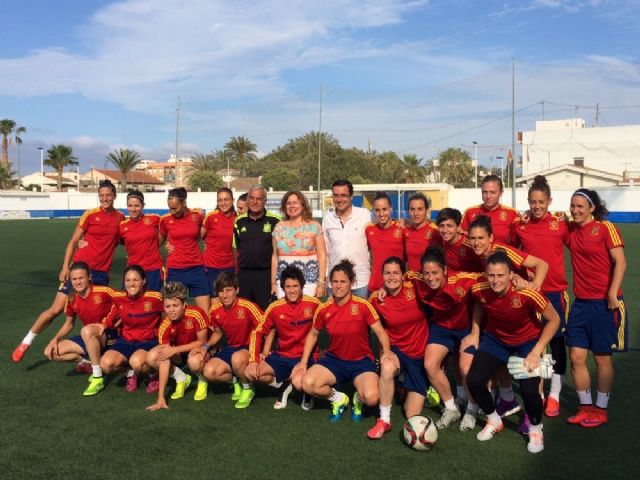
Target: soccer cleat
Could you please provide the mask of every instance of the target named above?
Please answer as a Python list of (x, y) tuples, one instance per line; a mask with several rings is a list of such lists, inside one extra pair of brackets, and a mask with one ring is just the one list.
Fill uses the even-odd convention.
[(363, 416), (362, 411), (363, 405), (358, 396), (357, 391), (353, 396), (352, 402), (353, 402), (351, 413), (351, 417), (352, 421), (357, 422), (361, 421)]
[(548, 397), (546, 401), (545, 411), (544, 409), (545, 416), (552, 418), (554, 417), (558, 417), (560, 413), (560, 406), (559, 401), (552, 397)]
[(83, 396), (93, 396), (97, 394), (104, 389), (104, 377), (90, 377), (91, 379), (88, 386), (84, 392), (83, 391)]
[(504, 424), (501, 422), (497, 425), (493, 424), (491, 421), (487, 420), (486, 424), (482, 430), (477, 434), (477, 439), (480, 441), (487, 441), (492, 439), (497, 433), (501, 432), (504, 428)]
[(515, 398), (511, 401), (507, 401), (501, 398), (499, 398), (496, 404), (496, 413), (502, 418), (509, 416), (516, 413), (522, 409), (520, 405)]
[(149, 378), (145, 391), (145, 392), (149, 394), (156, 393), (159, 391), (159, 382), (157, 376), (155, 376)]
[(202, 401), (206, 399), (208, 395), (208, 382), (204, 381), (198, 381), (196, 391), (194, 395), (194, 400), (197, 401)]
[(391, 424), (384, 421), (379, 417), (375, 424), (367, 433), (367, 437), (372, 440), (381, 439), (385, 433), (389, 432), (392, 428)]
[(434, 386), (430, 386), (427, 390), (426, 394), (426, 398), (428, 407), (434, 407), (439, 405), (440, 403), (440, 396), (437, 391), (432, 387)]
[(310, 395), (305, 394), (307, 393), (303, 393), (301, 404), (301, 408), (305, 411), (309, 411), (313, 409), (314, 405), (314, 398)]
[(593, 408), (593, 405), (581, 405), (578, 411), (573, 415), (567, 418), (566, 422), (570, 424), (580, 424), (590, 413)]
[(527, 446), (527, 450), (531, 453), (539, 453), (544, 450), (544, 446), (543, 433), (541, 432), (535, 432), (531, 431), (529, 434), (529, 441)]
[(242, 390), (239, 398), (234, 407), (238, 409), (243, 409), (249, 407), (255, 395), (255, 391), (252, 387), (248, 389), (242, 388)]
[(463, 416), (459, 426), (459, 430), (462, 431), (469, 431), (475, 428), (476, 424), (476, 416), (471, 414), (465, 413), (465, 415)]
[(332, 409), (329, 418), (330, 421), (335, 423), (341, 420), (343, 412), (348, 408), (349, 402), (349, 397), (344, 393), (342, 401), (336, 402), (331, 402)]
[(173, 400), (177, 400), (184, 397), (186, 391), (190, 385), (192, 380), (191, 376), (188, 374), (186, 380), (181, 382), (176, 382), (176, 387), (174, 393), (169, 397)]
[(138, 386), (137, 375), (134, 374), (134, 375), (127, 377), (126, 381), (126, 385), (125, 388), (127, 392), (132, 393), (136, 391)]
[(12, 358), (13, 362), (17, 363), (21, 361), (24, 356), (26, 352), (30, 347), (30, 345), (29, 344), (21, 343), (13, 350), (12, 354)]
[(441, 418), (436, 421), (435, 424), (436, 428), (440, 430), (449, 427), (453, 423), (459, 420), (461, 416), (461, 412), (457, 410), (452, 410), (445, 408), (442, 412)]
[(529, 435), (530, 431), (531, 423), (530, 423), (528, 415), (525, 413), (524, 417), (517, 430), (517, 432), (523, 435)]
[(242, 393), (242, 386), (239, 382), (235, 381), (237, 382), (233, 382), (233, 393), (231, 397), (232, 402), (233, 401), (238, 401)]
[(288, 398), (293, 388), (290, 381), (284, 381), (278, 389), (278, 398), (274, 404), (273, 409), (282, 409), (286, 408), (288, 402)]
[(93, 370), (90, 362), (82, 361), (75, 364), (75, 372), (79, 374), (87, 374), (91, 375), (93, 372)]
[(581, 427), (592, 428), (597, 427), (607, 423), (608, 421), (608, 414), (606, 409), (595, 407), (591, 411), (580, 423)]

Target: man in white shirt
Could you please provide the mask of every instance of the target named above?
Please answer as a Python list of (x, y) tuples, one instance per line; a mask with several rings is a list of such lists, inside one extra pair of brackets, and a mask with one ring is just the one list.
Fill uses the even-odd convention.
[(344, 179), (335, 181), (332, 186), (332, 192), (334, 207), (334, 211), (329, 211), (324, 215), (322, 225), (327, 251), (329, 271), (344, 258), (349, 260), (355, 265), (356, 280), (352, 288), (352, 293), (363, 298), (367, 298), (367, 287), (370, 276), (370, 256), (364, 228), (371, 222), (371, 215), (368, 209), (352, 206), (353, 186), (349, 180)]

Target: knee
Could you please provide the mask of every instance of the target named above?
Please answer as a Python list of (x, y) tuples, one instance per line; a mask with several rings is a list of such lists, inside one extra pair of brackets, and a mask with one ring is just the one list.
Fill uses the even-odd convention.
[(202, 355), (197, 354), (199, 355), (195, 355), (188, 357), (187, 363), (189, 368), (192, 372), (197, 374), (202, 372)]
[(427, 372), (429, 376), (434, 376), (438, 374), (442, 371), (441, 368), (441, 362), (435, 361), (435, 359), (429, 358), (427, 358), (424, 363), (424, 367)]
[(304, 391), (305, 392), (309, 394), (314, 394), (315, 392), (315, 379), (312, 375), (306, 374), (302, 377), (301, 382), (301, 386)]
[(580, 351), (578, 351), (573, 349), (570, 351), (570, 355), (572, 366), (572, 368), (581, 367), (585, 367), (586, 365), (586, 354)]
[(395, 365), (389, 361), (384, 361), (381, 366), (381, 378), (385, 380), (389, 380), (393, 378), (395, 375), (397, 371), (397, 369)]
[(207, 380), (212, 381), (216, 379), (217, 377), (217, 367), (210, 362), (204, 366), (203, 373), (203, 375)]
[(369, 386), (362, 391), (364, 392), (359, 393), (360, 398), (364, 404), (370, 407), (376, 406), (379, 402), (379, 391), (377, 386)]
[(140, 355), (134, 354), (129, 360), (129, 362), (130, 368), (136, 371), (140, 371), (143, 367), (145, 363), (145, 360), (144, 355)]
[(102, 369), (104, 373), (110, 373), (114, 368), (114, 363), (111, 359), (103, 357), (102, 357), (100, 361), (100, 368)]
[(483, 377), (479, 375), (472, 369), (470, 369), (467, 375), (467, 384), (469, 389), (472, 390), (486, 388), (486, 381)]

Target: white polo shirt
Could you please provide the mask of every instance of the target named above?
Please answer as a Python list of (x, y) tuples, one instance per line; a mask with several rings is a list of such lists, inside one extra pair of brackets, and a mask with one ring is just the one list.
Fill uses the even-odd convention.
[(364, 228), (371, 222), (371, 214), (368, 209), (352, 206), (351, 214), (344, 224), (334, 210), (329, 211), (324, 215), (322, 223), (323, 232), (327, 250), (328, 266), (328, 272), (343, 259), (348, 259), (355, 265), (356, 281), (352, 288), (360, 288), (368, 285), (371, 272), (369, 251)]

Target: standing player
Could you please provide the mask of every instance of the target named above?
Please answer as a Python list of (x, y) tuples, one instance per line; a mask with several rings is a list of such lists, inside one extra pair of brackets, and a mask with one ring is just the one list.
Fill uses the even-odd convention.
[(204, 264), (206, 268), (211, 297), (216, 297), (215, 281), (220, 273), (224, 271), (231, 272), (235, 271), (233, 255), (233, 231), (236, 215), (233, 206), (233, 193), (229, 188), (223, 187), (217, 191), (217, 207), (214, 211), (207, 214), (201, 229), (201, 235), (205, 242), (204, 259)]
[(510, 244), (514, 241), (513, 236), (513, 231), (520, 218), (519, 213), (514, 209), (500, 204), (500, 199), (503, 192), (503, 186), (502, 179), (495, 175), (487, 175), (482, 179), (481, 188), (482, 198), (483, 204), (468, 208), (464, 213), (461, 227), (463, 231), (468, 232), (473, 221), (480, 215), (488, 216), (491, 220), (496, 242)]
[[(303, 295), (305, 280), (303, 272), (295, 266), (288, 266), (281, 273), (280, 281), (285, 297), (274, 302), (268, 307), (262, 320), (251, 334), (250, 349), (250, 361), (245, 372), (247, 379), (271, 385), (279, 389), (279, 397), (274, 406), (275, 410), (286, 408), (288, 396), (293, 386), (298, 391), (302, 390), (300, 373), (295, 378), (291, 375), (293, 368), (299, 363), (302, 356), (306, 337), (312, 326), (313, 316), (321, 302), (315, 297)], [(275, 352), (264, 351), (264, 359), (260, 360), (264, 336), (269, 336), (274, 329), (278, 340), (278, 348)], [(302, 408), (306, 410), (311, 409), (311, 398), (308, 402), (303, 397)], [(265, 344), (271, 344), (268, 338)]]
[[(76, 317), (79, 317), (84, 325), (103, 323), (113, 307), (111, 299), (111, 291), (109, 287), (91, 285), (90, 267), (84, 262), (74, 262), (69, 269), (69, 277), (72, 285), (73, 291), (69, 298), (65, 307), (66, 320), (59, 330), (45, 348), (44, 353), (45, 357), (53, 361), (76, 361), (76, 373), (92, 373), (91, 365), (86, 359), (87, 353), (85, 343), (80, 335), (64, 339), (73, 329)], [(107, 330), (100, 346), (102, 350), (112, 344), (117, 335), (115, 330)]]
[[(118, 242), (118, 226), (124, 218), (123, 214), (114, 208), (114, 203), (116, 196), (116, 187), (108, 180), (104, 180), (99, 183), (98, 194), (100, 207), (88, 210), (82, 215), (74, 232), (66, 247), (62, 268), (59, 275), (60, 284), (52, 305), (40, 314), (22, 341), (12, 352), (12, 361), (19, 362), (31, 345), (36, 336), (47, 328), (50, 324), (63, 310), (68, 296), (72, 291), (72, 287), (69, 281), (69, 267), (72, 262), (85, 261), (91, 269), (91, 277), (93, 285), (108, 286), (109, 282), (109, 274), (114, 252)], [(77, 243), (83, 237), (90, 245), (86, 248), (76, 249)]]
[[(207, 342), (203, 347), (196, 349), (190, 354), (189, 363), (190, 369), (200, 377), (194, 400), (204, 400), (207, 396), (207, 381), (230, 382), (234, 380), (234, 376), (239, 379), (240, 383), (234, 382), (234, 392), (231, 399), (236, 401), (235, 408), (242, 409), (249, 407), (255, 395), (253, 387), (244, 374), (249, 361), (249, 346), (251, 333), (259, 324), (263, 315), (262, 310), (254, 303), (242, 298), (238, 297), (239, 286), (235, 275), (228, 272), (222, 272), (216, 281), (216, 290), (218, 294), (218, 300), (213, 303), (210, 313), (210, 326), (213, 331)], [(210, 347), (217, 347), (224, 334), (228, 344), (222, 347), (211, 357), (208, 352)]]
[(412, 271), (420, 271), (420, 260), (426, 249), (432, 245), (442, 245), (442, 240), (437, 227), (429, 219), (429, 200), (423, 193), (415, 193), (409, 199), (408, 206), (411, 225), (405, 225), (404, 232), (404, 247), (407, 260), (408, 269)]
[(549, 417), (557, 417), (560, 413), (560, 395), (567, 362), (565, 343), (566, 320), (568, 313), (568, 298), (567, 289), (568, 285), (564, 267), (564, 244), (568, 237), (568, 229), (567, 222), (557, 218), (548, 211), (552, 200), (549, 186), (544, 176), (536, 176), (528, 192), (528, 201), (530, 209), (529, 222), (518, 225), (514, 231), (516, 242), (520, 243), (522, 251), (531, 254), (546, 261), (549, 265), (549, 271), (542, 285), (541, 291), (559, 314), (561, 322), (560, 326), (550, 344), (552, 358), (555, 362), (549, 395), (546, 400), (545, 415)]
[(165, 316), (160, 325), (158, 336), (159, 345), (153, 348), (147, 356), (147, 365), (158, 372), (159, 380), (158, 396), (156, 402), (146, 409), (150, 411), (169, 408), (164, 395), (169, 376), (175, 378), (176, 388), (170, 399), (176, 400), (184, 397), (185, 392), (191, 381), (191, 377), (183, 372), (179, 366), (187, 364), (188, 353), (204, 344), (208, 334), (206, 313), (198, 307), (186, 304), (188, 293), (187, 288), (178, 282), (168, 282), (163, 289), (163, 300)]
[(392, 209), (390, 197), (385, 192), (378, 192), (375, 197), (373, 204), (373, 208), (377, 222), (369, 225), (365, 228), (365, 232), (369, 249), (372, 259), (372, 270), (368, 285), (368, 290), (370, 293), (383, 287), (384, 282), (382, 276), (382, 267), (386, 259), (390, 257), (395, 257), (404, 258), (404, 253), (403, 230), (402, 226), (391, 218)]
[[(349, 404), (349, 396), (335, 388), (347, 381), (353, 382), (356, 392), (353, 398), (352, 421), (361, 421), (363, 404), (374, 407), (379, 401), (378, 377), (373, 353), (369, 344), (369, 327), (374, 332), (382, 349), (381, 362), (390, 361), (399, 367), (397, 356), (390, 349), (389, 338), (381, 323), (378, 315), (369, 302), (352, 294), (352, 287), (356, 280), (353, 264), (346, 259), (333, 267), (330, 273), (332, 297), (316, 310), (312, 327), (307, 336), (301, 362), (294, 368), (293, 377), (299, 372), (303, 372), (302, 387), (307, 394), (329, 399), (332, 404), (332, 410), (329, 418), (333, 422), (339, 421)], [(330, 344), (323, 357), (307, 370), (307, 366), (320, 332), (325, 327), (330, 338)]]
[[(462, 233), (460, 226), (462, 220), (462, 216), (459, 210), (451, 208), (443, 208), (438, 214), (436, 221), (439, 233), (443, 241), (446, 264), (448, 268), (457, 272), (482, 272), (484, 268), (478, 257), (475, 253), (466, 235)], [(419, 271), (421, 267), (414, 270)]]
[[(571, 307), (567, 330), (567, 343), (570, 348), (570, 353), (574, 382), (580, 401), (580, 408), (577, 413), (566, 420), (572, 424), (579, 424), (584, 427), (596, 427), (608, 422), (607, 408), (613, 385), (614, 372), (612, 353), (627, 351), (628, 317), (621, 289), (626, 266), (623, 241), (619, 231), (612, 223), (604, 220), (608, 212), (598, 193), (587, 189), (579, 189), (572, 195), (570, 208), (573, 220), (568, 243), (573, 269), (573, 285), (575, 300)], [(592, 354), (597, 368), (597, 394), (595, 408), (592, 404), (591, 383), (587, 360), (589, 350)]]
[(424, 365), (424, 355), (429, 331), (425, 314), (418, 303), (413, 285), (409, 282), (403, 284), (403, 277), (405, 272), (404, 261), (398, 257), (388, 257), (382, 267), (385, 295), (382, 300), (374, 294), (371, 298), (371, 304), (379, 314), (391, 344), (391, 350), (396, 358), (389, 356), (384, 358), (380, 365), (379, 389), (380, 395), (380, 417), (366, 435), (371, 439), (380, 439), (387, 432), (391, 430), (391, 410), (394, 391), (394, 378), (404, 374), (403, 387), (408, 391), (404, 405), (404, 411), (407, 418), (420, 414), (424, 405), (428, 383)]
[(171, 246), (170, 252), (167, 257), (168, 281), (177, 281), (186, 286), (198, 306), (207, 312), (211, 303), (210, 291), (199, 244), (203, 219), (201, 210), (197, 209), (193, 210), (189, 209), (186, 204), (187, 192), (183, 187), (169, 190), (167, 202), (170, 212), (161, 218), (159, 235), (160, 243), (166, 240)]
[[(487, 260), (486, 279), (481, 279), (471, 288), (475, 302), (472, 333), (462, 341), (462, 349), (471, 345), (477, 347), (467, 378), (470, 393), (487, 416), (487, 423), (477, 435), (479, 441), (488, 441), (505, 428), (493, 400), (486, 384), (500, 368), (505, 366), (510, 356), (516, 356), (524, 359), (524, 367), (531, 371), (538, 367), (546, 346), (553, 337), (560, 324), (559, 316), (547, 299), (537, 292), (526, 288), (517, 292), (511, 283), (513, 274), (511, 261), (505, 251), (496, 251)], [(530, 422), (528, 452), (539, 453), (544, 449), (542, 426), (543, 403), (539, 392), (540, 376), (534, 376), (519, 381), (526, 412)], [(480, 341), (480, 321), (484, 312), (487, 319), (484, 334)], [(546, 320), (545, 327), (541, 326), (540, 315)]]

